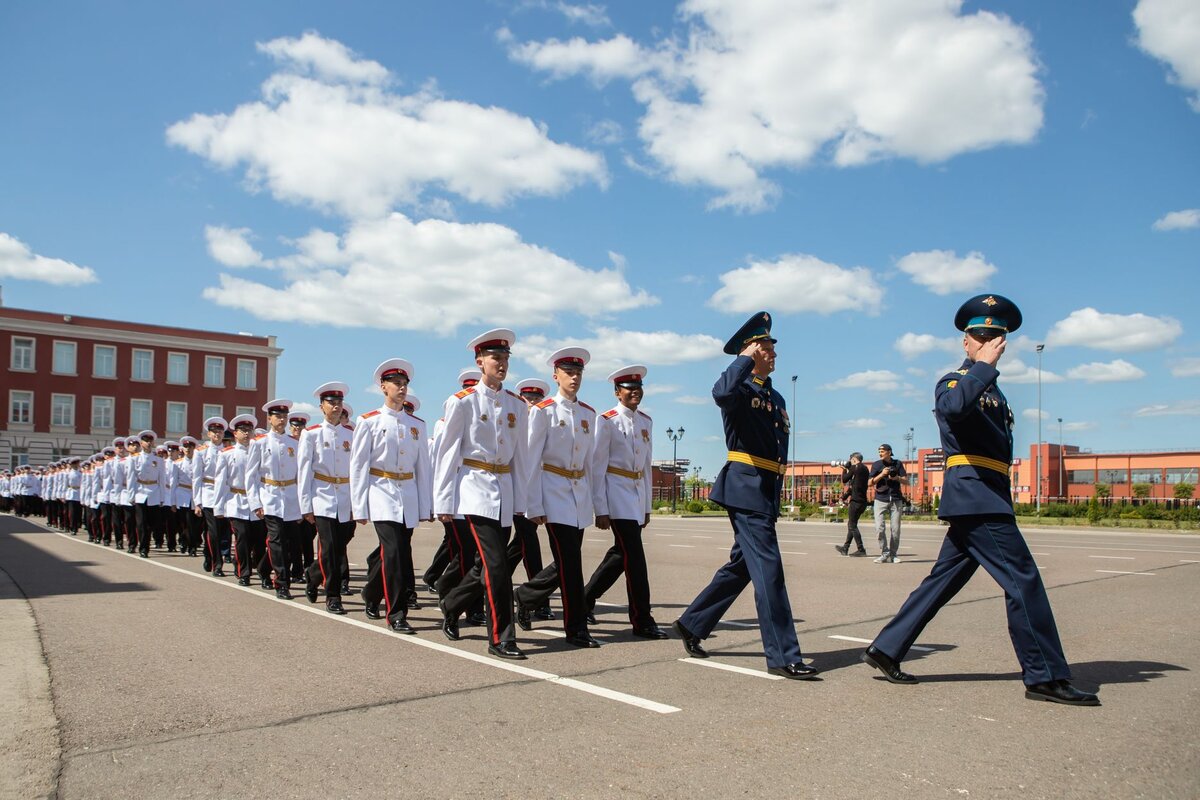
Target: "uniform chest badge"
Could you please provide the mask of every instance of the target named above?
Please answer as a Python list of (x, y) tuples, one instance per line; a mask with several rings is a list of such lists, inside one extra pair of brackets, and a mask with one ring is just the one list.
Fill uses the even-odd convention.
[(415, 427), (411, 427), (410, 430), (413, 439), (419, 438), (419, 430)]
[(329, 448), (330, 447), (330, 443), (328, 442), (324, 442), (324, 446), (325, 448)]
[(766, 408), (769, 412), (773, 411), (773, 405), (769, 400), (766, 404)]
[(508, 428), (515, 428), (517, 421), (516, 415), (513, 413), (508, 413), (507, 416)]
[(350, 442), (348, 441), (343, 441), (343, 447), (344, 451), (349, 452), (351, 448)]
[(292, 447), (288, 447), (287, 449), (289, 458), (290, 457), (295, 457), (295, 452), (293, 448)]
[(754, 397), (751, 401), (752, 408), (757, 409), (761, 406), (761, 401), (758, 397)]
[(560, 420), (559, 422), (559, 426), (563, 428), (566, 424), (565, 420)]
[(584, 434), (587, 434), (589, 431), (589, 425), (588, 420), (584, 419), (581, 422), (581, 427)]
[(641, 429), (641, 434), (642, 438), (645, 442), (649, 442), (649, 438), (650, 440), (648, 429)]
[(488, 417), (487, 413), (483, 413), (480, 417), (480, 421), (485, 423), (488, 419)]

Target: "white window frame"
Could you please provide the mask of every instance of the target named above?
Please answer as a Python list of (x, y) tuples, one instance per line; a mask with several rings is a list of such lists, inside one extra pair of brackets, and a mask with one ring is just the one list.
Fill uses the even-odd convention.
[[(78, 374), (78, 343), (74, 341), (64, 340), (53, 340), (52, 353), (51, 373), (58, 375), (69, 375), (73, 376)], [(71, 367), (69, 371), (58, 369), (56, 363), (58, 356), (58, 350), (60, 345), (68, 345), (72, 348)]]
[[(23, 425), (32, 427), (34, 420), (34, 411), (35, 393), (27, 390), (9, 390), (8, 424), (13, 425)], [(18, 394), (27, 396), (28, 408), (28, 420), (16, 420), (14, 414)]]
[[(51, 412), (50, 423), (52, 429), (70, 428), (74, 430), (75, 422), (75, 416), (76, 398), (74, 394), (52, 393), (51, 398)], [(65, 399), (69, 400), (69, 419), (65, 421), (56, 420), (56, 413), (59, 402)]]
[(256, 420), (256, 408), (252, 406), (236, 406), (235, 411), (235, 416), (246, 415), (255, 416)]
[[(131, 365), (130, 380), (138, 382), (153, 382), (154, 378), (154, 350), (142, 348), (133, 348), (131, 355)], [(149, 354), (149, 377), (138, 377), (136, 373), (139, 353), (145, 353)]]
[[(130, 398), (130, 429), (136, 431), (153, 429), (153, 400), (145, 398)], [(148, 424), (142, 425), (135, 421), (135, 414), (134, 409), (136, 403), (145, 403), (148, 407)]]
[[(37, 342), (35, 337), (21, 337), (15, 336), (11, 338), (10, 359), (10, 370), (21, 372), (32, 372), (36, 371), (36, 348)], [(18, 342), (29, 342), (29, 366), (18, 366), (16, 362), (16, 355), (18, 348)]]
[[(118, 348), (114, 345), (109, 345), (95, 344), (93, 350), (93, 378), (104, 379), (116, 379), (118, 366)], [(98, 372), (97, 367), (99, 360), (99, 354), (102, 349), (112, 352), (111, 371), (107, 374), (102, 374)]]
[[(255, 359), (237, 359), (236, 380), (235, 387), (240, 390), (257, 390), (257, 385), (258, 365)], [(242, 371), (243, 365), (250, 365), (251, 371), (252, 383), (248, 385), (243, 385), (242, 380)]]
[[(102, 431), (111, 432), (115, 427), (115, 398), (110, 396), (93, 396), (91, 404), (91, 427), (92, 431)], [(107, 401), (107, 407), (109, 419), (109, 425), (96, 425), (97, 401)]]
[(203, 404), (203, 419), (207, 419), (214, 416), (224, 418), (223, 405), (219, 404)]
[[(187, 352), (167, 351), (167, 362), (166, 383), (174, 385), (188, 385), (189, 381), (190, 360), (190, 356)], [(181, 380), (173, 380), (171, 373), (172, 357), (181, 357), (183, 360), (183, 372)]]
[[(203, 383), (204, 387), (219, 388), (224, 388), (225, 384), (225, 371), (226, 365), (224, 356), (205, 355), (205, 363)], [(210, 383), (210, 366), (214, 363), (219, 361), (220, 365), (220, 383)]]
[[(187, 402), (170, 401), (166, 401), (166, 429), (168, 433), (187, 433), (187, 420), (188, 406)], [(177, 427), (171, 425), (172, 411), (173, 406), (182, 408), (181, 421), (181, 425)]]

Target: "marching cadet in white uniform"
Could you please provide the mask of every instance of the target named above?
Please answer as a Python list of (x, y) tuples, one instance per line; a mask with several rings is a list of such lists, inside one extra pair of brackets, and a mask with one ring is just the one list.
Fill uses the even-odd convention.
[[(527, 515), (516, 515), (514, 519), (513, 535), (508, 548), (508, 556), (510, 567), (514, 573), (518, 564), (523, 563), (527, 580), (533, 579), (544, 567), (538, 535), (538, 526), (529, 521)], [(518, 382), (515, 389), (530, 411), (550, 394), (550, 385), (541, 379), (532, 378)], [(552, 620), (556, 617), (546, 601), (531, 613), (534, 619)]]
[(132, 505), (132, 490), (130, 486), (130, 462), (127, 447), (127, 437), (118, 437), (113, 443), (116, 450), (116, 458), (113, 464), (113, 498), (114, 545), (118, 548), (125, 547), (128, 553), (136, 550), (137, 540)]
[[(249, 454), (249, 447), (256, 425), (255, 417), (247, 414), (235, 416), (231, 421), (236, 443), (221, 450), (215, 485), (215, 514), (219, 519), (223, 517), (228, 519), (232, 527), (235, 539), (235, 566), (239, 586), (249, 586), (251, 572), (261, 560), (265, 544), (257, 529), (261, 523), (254, 519), (249, 506), (246, 484), (246, 464)], [(268, 581), (267, 575), (259, 573), (264, 584)]]
[(512, 588), (506, 550), (514, 514), (525, 513), (527, 479), (527, 409), (522, 399), (502, 387), (515, 334), (509, 329), (494, 329), (475, 338), (470, 344), (483, 377), (479, 385), (458, 392), (445, 402), (443, 429), (435, 453), (434, 509), (440, 521), (451, 522), (456, 514), (465, 516), (480, 556), (468, 574), (453, 587), (445, 588), (446, 576), (439, 583), (444, 634), (452, 640), (458, 640), (458, 617), (483, 594), (487, 595), (488, 652), (501, 658), (522, 659), (526, 657), (516, 645), (512, 613)]
[(102, 461), (98, 463), (95, 471), (97, 483), (97, 498), (99, 505), (100, 536), (103, 544), (107, 546), (113, 543), (114, 530), (113, 509), (112, 500), (116, 452), (114, 447), (106, 447), (101, 450)]
[(407, 601), (413, 578), (411, 555), (411, 535), (420, 521), (432, 518), (431, 468), (429, 455), (419, 422), (403, 409), (409, 383), (414, 373), (411, 363), (401, 358), (385, 360), (375, 369), (374, 377), (384, 396), (384, 405), (363, 415), (357, 421), (353, 434), (350, 469), (352, 509), (357, 523), (373, 522), (379, 542), (379, 563), (371, 571), (363, 591), (364, 601), (377, 596), (380, 589), (386, 607), (379, 616), (385, 616), (391, 631), (408, 634), (417, 632), (407, 621)]
[(80, 526), (82, 505), (80, 501), (82, 476), (80, 469), (81, 457), (71, 457), (67, 463), (67, 468), (64, 473), (65, 480), (63, 497), (66, 511), (66, 527), (73, 536), (77, 534)]
[(176, 477), (173, 486), (173, 505), (175, 509), (180, 533), (180, 552), (195, 557), (201, 544), (202, 517), (194, 514), (193, 487), (197, 440), (188, 434), (180, 438), (180, 454), (175, 461)]
[(155, 548), (161, 550), (165, 533), (168, 552), (175, 552), (177, 531), (170, 504), (173, 498), (175, 477), (174, 464), (168, 448), (164, 442), (153, 449), (154, 453), (159, 459), (163, 477), (160, 484), (158, 508), (156, 514), (156, 523), (154, 529)]
[(228, 427), (227, 421), (217, 415), (204, 420), (204, 427), (209, 441), (198, 447), (193, 462), (192, 484), (194, 513), (203, 518), (205, 525), (205, 544), (204, 571), (211, 571), (214, 576), (223, 577), (223, 545), (225, 522), (218, 517), (218, 505), (215, 485), (220, 463), (224, 434)]
[(246, 464), (246, 478), (247, 500), (253, 516), (264, 522), (267, 534), (267, 551), (270, 567), (274, 575), (274, 587), (278, 598), (291, 600), (289, 567), (290, 553), (301, 514), (297, 486), (297, 456), (298, 442), (287, 433), (287, 418), (292, 405), (290, 400), (281, 398), (270, 401), (261, 408), (268, 414), (268, 433), (253, 438)]
[(138, 436), (127, 441), (127, 448), (141, 447), (140, 451), (130, 457), (134, 509), (140, 556), (148, 559), (152, 535), (162, 540), (158, 520), (162, 498), (162, 487), (164, 480), (162, 459), (154, 452), (155, 432), (145, 429)]
[(588, 633), (581, 554), (583, 530), (593, 522), (592, 492), (590, 486), (591, 461), (594, 449), (596, 413), (592, 407), (578, 400), (577, 395), (590, 354), (583, 347), (566, 347), (555, 352), (548, 361), (559, 389), (557, 394), (538, 403), (529, 414), (529, 481), (527, 517), (533, 525), (545, 524), (555, 560), (528, 582), (513, 589), (518, 608), (518, 622), (524, 630), (531, 629), (531, 610), (544, 604), (555, 588), (561, 589), (564, 628), (567, 642), (577, 647), (594, 648), (601, 645)]
[(350, 493), (350, 457), (353, 428), (341, 422), (344, 397), (350, 391), (346, 384), (334, 381), (323, 384), (314, 391), (323, 415), (322, 421), (307, 428), (301, 436), (298, 461), (298, 496), (302, 515), (317, 531), (318, 548), (316, 558), (309, 566), (306, 573), (306, 597), (312, 604), (316, 602), (320, 585), (325, 585), (327, 611), (334, 614), (344, 614), (341, 598), (342, 561), (346, 543), (355, 526)]
[[(313, 541), (316, 535), (316, 527), (302, 516), (296, 523), (292, 546), (288, 556), (289, 560), (289, 575), (294, 582), (305, 576), (307, 568), (313, 561)], [(299, 452), (299, 443), (305, 429), (309, 423), (309, 414), (293, 409), (288, 416), (288, 433), (296, 442), (295, 447)]]
[(592, 468), (592, 488), (597, 527), (603, 530), (611, 529), (615, 540), (585, 586), (585, 601), (590, 613), (599, 599), (625, 572), (629, 617), (635, 636), (650, 639), (667, 639), (667, 634), (659, 628), (651, 614), (648, 572), (642, 539), (642, 529), (649, 524), (652, 498), (652, 419), (638, 409), (644, 395), (643, 381), (648, 369), (640, 364), (621, 368), (609, 375), (618, 404), (598, 417), (596, 429), (596, 443)]

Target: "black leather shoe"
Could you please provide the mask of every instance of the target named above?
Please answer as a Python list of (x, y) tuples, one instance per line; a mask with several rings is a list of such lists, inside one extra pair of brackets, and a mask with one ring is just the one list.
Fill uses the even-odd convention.
[(350, 586), (348, 580), (343, 580), (341, 587), (341, 592), (342, 596), (350, 594)]
[(647, 639), (660, 640), (669, 638), (668, 634), (656, 625), (633, 629), (632, 634), (636, 637)]
[(460, 640), (460, 636), (458, 622), (457, 618), (451, 619), (446, 610), (443, 601), (439, 601), (438, 606), (443, 615), (442, 631), (446, 638), (452, 641), (456, 641)]
[(802, 663), (794, 663), (785, 665), (781, 667), (768, 667), (767, 671), (769, 674), (776, 675), (789, 679), (798, 680), (809, 680), (818, 679), (819, 674), (819, 670), (811, 666), (806, 665)]
[(305, 594), (306, 597), (310, 603), (316, 603), (318, 598), (318, 588), (316, 587), (306, 585)]
[(585, 619), (588, 625), (594, 625), (598, 624), (597, 619), (593, 611), (589, 611), (586, 615)]
[(215, 577), (225, 577), (225, 574), (222, 569), (219, 567), (211, 573)]
[(366, 603), (365, 608), (365, 614), (370, 619), (377, 620), (383, 617), (380, 610), (380, 603)]
[(423, 581), (426, 591), (432, 594), (438, 594), (438, 590), (434, 584)]
[(881, 671), (889, 682), (896, 684), (917, 684), (917, 679), (913, 676), (900, 670), (899, 664), (872, 644), (860, 658), (863, 662)]
[(511, 641), (505, 641), (495, 645), (488, 645), (488, 652), (493, 655), (506, 659), (515, 660), (522, 660), (526, 659), (526, 655), (518, 648), (515, 642)]
[(271, 579), (265, 577), (260, 579), (260, 584), (261, 588), (268, 590), (274, 588)]
[(407, 608), (411, 610), (419, 610), (421, 607), (419, 603), (417, 595), (415, 591), (408, 593), (407, 600)]
[(276, 597), (279, 599), (288, 600), (292, 600), (293, 598), (288, 587), (281, 587), (276, 589)]
[(329, 598), (326, 603), (326, 609), (328, 613), (339, 615), (343, 615), (346, 613), (341, 602), (340, 598)]
[(551, 621), (557, 618), (554, 613), (548, 605), (544, 605), (533, 612), (533, 618), (544, 621)]
[(858, 550), (850, 554), (853, 557), (866, 557), (868, 554), (866, 550)]
[(566, 636), (566, 642), (576, 647), (583, 648), (598, 648), (601, 646), (600, 642), (593, 638), (587, 631)]
[(681, 638), (686, 652), (690, 657), (699, 658), (708, 658), (709, 655), (702, 645), (700, 639), (692, 634), (677, 620), (672, 627)]
[(835, 549), (839, 552), (840, 555), (844, 556), (848, 556), (848, 547), (843, 545), (835, 545)]
[(397, 618), (390, 621), (389, 627), (392, 632), (409, 635), (415, 635), (416, 631), (405, 619)]
[(149, 558), (149, 553), (147, 552), (140, 552), (139, 554), (140, 558), (147, 559)]
[(236, 583), (240, 586), (249, 586), (250, 582), (249, 578), (243, 577), (239, 577)]
[(1027, 699), (1053, 702), (1070, 705), (1085, 706), (1099, 706), (1100, 702), (1096, 694), (1084, 692), (1074, 688), (1067, 679), (1048, 682), (1026, 686), (1025, 696)]
[(487, 619), (484, 611), (477, 611), (466, 615), (466, 623), (471, 626), (486, 626)]
[(525, 631), (532, 631), (532, 625), (531, 610), (527, 607), (518, 604), (516, 612), (516, 621), (519, 627)]

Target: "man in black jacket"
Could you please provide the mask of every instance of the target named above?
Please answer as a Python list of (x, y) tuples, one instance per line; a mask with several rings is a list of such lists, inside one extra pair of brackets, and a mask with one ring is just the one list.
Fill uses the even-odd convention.
[(852, 542), (856, 545), (856, 550), (852, 555), (860, 557), (867, 555), (858, 526), (858, 521), (867, 506), (868, 469), (863, 463), (863, 455), (858, 452), (853, 452), (847, 464), (843, 468), (842, 481), (845, 486), (841, 501), (848, 504), (848, 530), (845, 542), (842, 546), (835, 545), (835, 549), (843, 556), (851, 555), (849, 548)]

